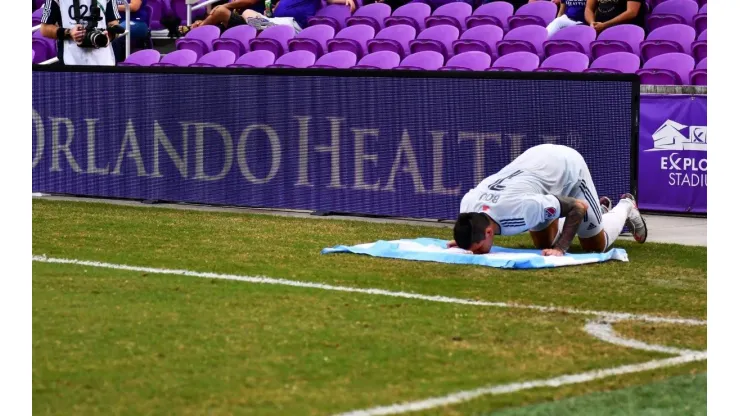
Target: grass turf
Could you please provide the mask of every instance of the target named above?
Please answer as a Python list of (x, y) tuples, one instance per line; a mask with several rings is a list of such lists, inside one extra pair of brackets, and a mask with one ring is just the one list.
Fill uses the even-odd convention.
[[(582, 331), (583, 317), (523, 311), (439, 304), (293, 288), (258, 286), (236, 282), (220, 282), (177, 276), (149, 276), (142, 273), (35, 263), (33, 276), (34, 412), (47, 414), (107, 412), (125, 414), (158, 413), (197, 414), (323, 414), (428, 397), (483, 386), (559, 375), (665, 357), (660, 354), (625, 349), (594, 340)], [(34, 201), (33, 254), (145, 266), (277, 277), (361, 287), (372, 287), (471, 298), (703, 318), (706, 314), (706, 248), (619, 243), (629, 251), (631, 262), (535, 271), (514, 271), (379, 259), (349, 255), (319, 256), (322, 247), (386, 239), (424, 236), (447, 238), (450, 230), (426, 227), (137, 208), (81, 203)], [(481, 399), (429, 413), (468, 414), (643, 383), (706, 368), (705, 362), (552, 390), (544, 389)], [(669, 327), (656, 329), (658, 340), (675, 339), (692, 348), (706, 345), (706, 332)], [(527, 246), (527, 236), (496, 240), (500, 245)], [(648, 332), (634, 322), (624, 327), (638, 335)]]

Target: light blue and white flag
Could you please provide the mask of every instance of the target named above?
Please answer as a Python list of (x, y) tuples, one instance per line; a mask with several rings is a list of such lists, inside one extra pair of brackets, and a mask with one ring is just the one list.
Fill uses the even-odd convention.
[(506, 248), (494, 246), (490, 254), (480, 255), (475, 255), (468, 251), (458, 248), (447, 248), (445, 240), (429, 238), (419, 238), (388, 241), (381, 240), (373, 243), (360, 244), (352, 246), (340, 245), (322, 250), (321, 254), (344, 253), (364, 254), (377, 257), (459, 264), (469, 264), (500, 268), (527, 269), (547, 268), (603, 262), (611, 260), (628, 261), (628, 257), (625, 249), (613, 248), (605, 253), (567, 254), (561, 257), (553, 256), (542, 256), (540, 250)]

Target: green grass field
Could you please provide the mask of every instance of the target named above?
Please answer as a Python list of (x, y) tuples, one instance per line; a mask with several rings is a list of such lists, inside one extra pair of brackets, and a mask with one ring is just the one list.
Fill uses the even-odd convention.
[[(582, 329), (590, 316), (519, 309), (453, 304), (363, 294), (67, 264), (33, 262), (33, 407), (34, 414), (326, 415), (442, 396), (464, 390), (541, 379), (669, 358), (670, 354), (624, 347), (596, 339)], [(33, 203), (33, 255), (136, 266), (279, 278), (361, 288), (373, 288), (470, 299), (701, 319), (706, 319), (706, 248), (618, 242), (629, 253), (630, 261), (543, 270), (521, 271), (382, 259), (353, 255), (320, 255), (323, 247), (419, 236), (449, 238), (450, 229), (392, 224), (146, 208), (37, 200)], [(706, 360), (558, 387), (545, 387), (493, 395), (412, 413), (430, 415), (688, 415), (706, 414)], [(625, 321), (613, 325), (619, 335), (648, 343), (705, 351), (707, 327)], [(529, 248), (528, 235), (498, 239), (496, 244)]]

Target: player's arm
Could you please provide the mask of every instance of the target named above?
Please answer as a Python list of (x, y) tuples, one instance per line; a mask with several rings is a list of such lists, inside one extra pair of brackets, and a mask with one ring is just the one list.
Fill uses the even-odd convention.
[(556, 196), (560, 204), (560, 214), (565, 220), (561, 234), (551, 250), (545, 250), (545, 255), (563, 255), (570, 247), (579, 227), (581, 224), (587, 211), (587, 203), (574, 198), (563, 196)]

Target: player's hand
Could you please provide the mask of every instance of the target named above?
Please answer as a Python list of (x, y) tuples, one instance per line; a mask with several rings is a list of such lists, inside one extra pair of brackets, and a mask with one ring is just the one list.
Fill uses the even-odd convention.
[(85, 35), (85, 29), (80, 25), (74, 25), (70, 30), (70, 34), (73, 40), (78, 44), (82, 43), (83, 40)]
[(542, 255), (545, 256), (563, 256), (565, 253), (561, 250), (556, 248), (552, 248), (550, 249), (545, 249), (542, 251)]
[(453, 248), (458, 247), (456, 242), (453, 240), (448, 242), (447, 243), (447, 248)]
[(355, 0), (345, 0), (345, 5), (350, 7), (350, 12), (353, 13), (356, 9), (356, 5), (354, 1)]
[(592, 25), (592, 26), (595, 30), (597, 34), (600, 33), (608, 27), (603, 23), (599, 22), (594, 22)]

